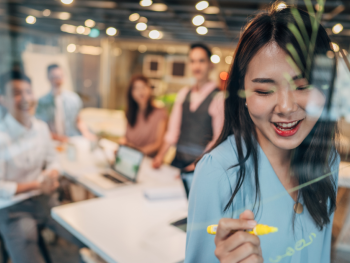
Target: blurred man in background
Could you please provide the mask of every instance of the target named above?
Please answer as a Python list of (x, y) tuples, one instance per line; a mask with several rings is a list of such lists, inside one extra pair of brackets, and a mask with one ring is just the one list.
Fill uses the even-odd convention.
[(223, 126), (224, 116), (224, 95), (219, 91), (215, 82), (209, 80), (209, 75), (213, 67), (210, 59), (211, 53), (210, 49), (205, 45), (200, 43), (191, 44), (189, 55), (189, 66), (193, 75), (196, 80), (196, 84), (192, 87), (185, 87), (179, 91), (176, 101), (173, 107), (164, 141), (162, 146), (159, 152), (153, 161), (153, 166), (157, 169), (162, 163), (166, 153), (172, 145), (176, 145), (177, 149), (175, 158), (172, 163), (173, 166), (190, 171), (194, 169), (194, 161), (206, 150), (213, 146), (220, 134)]
[(48, 66), (47, 72), (49, 81), (51, 85), (51, 91), (39, 100), (36, 112), (37, 118), (42, 120), (48, 124), (51, 132), (52, 138), (65, 143), (69, 137), (82, 135), (88, 139), (95, 140), (96, 138), (88, 129), (84, 123), (79, 119), (79, 113), (82, 108), (83, 104), (79, 96), (74, 92), (63, 89), (64, 75), (62, 68), (56, 64), (53, 64)]
[(58, 179), (59, 175), (55, 152), (49, 130), (45, 123), (33, 117), (35, 102), (30, 79), (19, 71), (13, 71), (2, 76), (0, 80), (0, 104), (7, 110), (0, 124), (0, 233), (5, 243), (8, 252), (13, 263), (44, 263), (44, 259), (40, 252), (38, 244), (38, 227), (47, 226), (64, 238), (82, 247), (81, 243), (51, 218), (50, 211), (53, 206), (58, 204), (57, 196), (51, 194), (59, 187)]

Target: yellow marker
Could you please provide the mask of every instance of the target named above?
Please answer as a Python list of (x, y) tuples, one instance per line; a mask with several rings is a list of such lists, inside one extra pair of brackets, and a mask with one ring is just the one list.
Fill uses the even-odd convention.
[[(272, 227), (265, 225), (261, 224), (257, 224), (252, 231), (247, 231), (247, 232), (254, 235), (263, 235), (276, 232), (278, 231), (278, 228), (274, 227)], [(217, 230), (218, 225), (211, 225), (207, 227), (207, 232), (210, 234), (215, 235)]]

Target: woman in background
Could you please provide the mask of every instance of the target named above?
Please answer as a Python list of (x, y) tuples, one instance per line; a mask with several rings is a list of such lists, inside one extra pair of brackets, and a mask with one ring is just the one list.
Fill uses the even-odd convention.
[(126, 112), (127, 124), (126, 136), (120, 140), (120, 144), (124, 144), (137, 149), (150, 156), (154, 156), (161, 146), (166, 129), (167, 121), (167, 115), (166, 110), (155, 106), (152, 97), (152, 91), (153, 91), (148, 79), (142, 75), (137, 75), (132, 77), (129, 85), (127, 97), (128, 103)]

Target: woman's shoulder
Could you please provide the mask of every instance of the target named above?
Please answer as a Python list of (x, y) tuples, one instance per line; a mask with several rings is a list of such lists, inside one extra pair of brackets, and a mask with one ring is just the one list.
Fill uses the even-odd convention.
[(208, 159), (212, 159), (212, 162), (214, 162), (225, 170), (227, 170), (234, 165), (238, 163), (238, 160), (237, 149), (234, 135), (229, 135), (226, 140), (221, 143), (216, 147), (208, 153), (203, 156), (199, 163), (208, 161)]
[(167, 118), (167, 112), (164, 106), (158, 105), (154, 105), (154, 106), (153, 110), (152, 115), (158, 117), (156, 118), (164, 119), (162, 118)]

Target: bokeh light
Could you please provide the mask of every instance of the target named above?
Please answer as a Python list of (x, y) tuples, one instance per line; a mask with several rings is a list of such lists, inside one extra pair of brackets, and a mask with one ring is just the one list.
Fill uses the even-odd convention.
[(196, 26), (202, 25), (205, 21), (205, 19), (202, 15), (198, 15), (196, 16), (192, 19), (192, 23)]
[(161, 34), (163, 33), (157, 30), (151, 30), (149, 33), (149, 37), (152, 39), (161, 39), (163, 34)]
[(203, 35), (207, 34), (208, 33), (208, 29), (206, 27), (202, 26), (201, 26), (197, 28), (196, 31), (198, 34)]
[(76, 51), (76, 45), (74, 44), (69, 44), (67, 47), (67, 51), (70, 53), (72, 53)]
[(153, 2), (151, 1), (153, 0), (141, 0), (140, 3), (141, 6), (146, 7), (151, 6)]
[(220, 58), (218, 55), (214, 54), (215, 55), (212, 55), (210, 59), (212, 63), (216, 64), (220, 62), (221, 59)]
[(117, 29), (113, 27), (110, 27), (106, 29), (106, 34), (110, 36), (113, 36), (117, 34)]
[(62, 3), (67, 5), (73, 3), (73, 0), (61, 0)]
[(339, 34), (342, 30), (343, 32), (343, 25), (339, 23), (335, 25), (334, 25), (332, 29), (332, 32), (335, 34)]
[(206, 1), (201, 1), (197, 3), (195, 7), (196, 7), (196, 9), (200, 11), (206, 9), (208, 6), (209, 8), (209, 3)]
[(142, 23), (137, 23), (135, 27), (138, 31), (143, 31), (147, 29), (147, 24), (145, 23), (140, 22)]
[(138, 20), (140, 17), (141, 16), (137, 13), (134, 13), (129, 16), (129, 20), (133, 22)]
[(225, 80), (224, 81), (228, 79), (229, 74), (227, 72), (223, 71), (224, 72), (221, 72), (219, 76), (221, 80)]
[(36, 18), (35, 17), (30, 15), (31, 16), (27, 16), (26, 19), (26, 23), (31, 24), (35, 24), (36, 22)]
[(88, 27), (92, 28), (93, 27), (94, 27), (96, 23), (95, 22), (95, 21), (91, 19), (87, 19), (85, 22), (85, 26)]
[(231, 56), (227, 56), (225, 57), (225, 61), (227, 64), (231, 64), (233, 59), (233, 57)]

